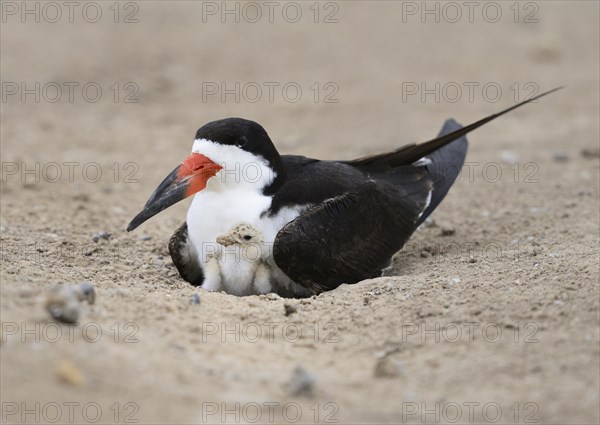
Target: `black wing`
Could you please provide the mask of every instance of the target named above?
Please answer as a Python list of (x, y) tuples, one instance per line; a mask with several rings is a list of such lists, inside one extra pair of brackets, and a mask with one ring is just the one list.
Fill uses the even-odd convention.
[[(354, 164), (356, 168), (378, 180), (382, 180), (400, 187), (407, 185), (407, 170), (417, 167), (424, 169), (432, 183), (432, 189), (431, 198), (427, 207), (416, 223), (417, 228), (431, 214), (444, 198), (460, 173), (465, 160), (468, 148), (468, 139), (464, 135), (430, 153), (421, 160), (410, 165), (394, 165), (397, 158), (397, 152), (392, 152), (385, 155), (373, 162), (358, 165)], [(447, 119), (437, 138), (442, 138), (448, 134), (455, 133), (464, 127), (452, 119)]]
[(184, 222), (175, 232), (170, 239), (168, 247), (173, 262), (182, 278), (193, 285), (198, 286), (202, 285), (204, 278), (203, 272), (198, 260), (197, 252), (188, 238), (188, 231), (187, 222)]
[[(423, 165), (432, 180), (433, 188), (431, 199), (429, 204), (417, 222), (417, 226), (421, 225), (442, 201), (460, 173), (464, 164), (468, 148), (468, 140), (464, 135), (438, 150), (425, 157), (426, 160)], [(454, 119), (448, 119), (445, 123), (438, 137), (440, 137), (463, 128)]]
[(380, 276), (382, 269), (388, 265), (391, 258), (404, 244), (416, 228), (415, 224), (425, 207), (431, 184), (424, 169), (412, 168), (412, 178), (410, 194), (384, 182), (366, 181), (355, 188), (311, 208), (281, 229), (274, 242), (273, 253), (275, 262), (282, 271), (295, 282), (317, 293), (333, 289), (343, 283), (355, 283), (361, 280)]

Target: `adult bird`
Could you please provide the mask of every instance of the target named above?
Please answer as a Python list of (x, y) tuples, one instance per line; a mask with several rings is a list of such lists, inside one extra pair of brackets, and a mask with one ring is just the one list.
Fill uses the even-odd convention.
[[(466, 156), (468, 144), (466, 134), (502, 115), (559, 89), (554, 89), (464, 127), (452, 119), (446, 121), (438, 137), (423, 143), (404, 146), (394, 151), (347, 161), (325, 161), (293, 155), (280, 155), (263, 127), (255, 122), (238, 118), (229, 118), (208, 123), (197, 131), (190, 155), (166, 177), (150, 197), (143, 209), (130, 223), (127, 230), (131, 231), (156, 214), (187, 197), (195, 195), (187, 214), (187, 220), (176, 230), (169, 243), (170, 254), (182, 278), (191, 283), (214, 290), (205, 275), (204, 268), (214, 251), (217, 238), (239, 223), (250, 223), (262, 233), (265, 249), (263, 259), (271, 268), (271, 290), (283, 296), (307, 296), (336, 288), (343, 283), (351, 284), (381, 275), (394, 255), (441, 202), (458, 176)], [(224, 286), (235, 294), (254, 294), (252, 265), (239, 254), (221, 259), (220, 266)]]

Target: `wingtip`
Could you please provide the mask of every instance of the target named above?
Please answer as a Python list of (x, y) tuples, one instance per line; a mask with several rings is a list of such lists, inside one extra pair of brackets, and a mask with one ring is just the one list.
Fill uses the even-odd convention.
[(540, 99), (540, 98), (555, 92), (561, 90), (567, 86), (559, 86), (557, 87), (552, 89), (538, 95), (530, 99), (529, 101)]

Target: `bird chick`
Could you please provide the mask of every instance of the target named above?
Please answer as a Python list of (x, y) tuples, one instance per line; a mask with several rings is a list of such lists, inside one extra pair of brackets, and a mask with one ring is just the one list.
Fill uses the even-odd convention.
[[(217, 237), (216, 242), (223, 247), (215, 252), (208, 255), (208, 260), (205, 266), (205, 283), (203, 287), (208, 290), (216, 291), (224, 290), (228, 293), (239, 295), (266, 294), (271, 292), (270, 271), (269, 267), (264, 259), (265, 249), (262, 232), (249, 223), (242, 222), (234, 226), (226, 233)], [(225, 287), (221, 277), (221, 271), (224, 267), (240, 276), (239, 282), (247, 281), (246, 276), (253, 275), (253, 283), (251, 287), (237, 287), (233, 285)]]
[(261, 244), (263, 241), (261, 232), (249, 223), (240, 223), (232, 228), (228, 233), (217, 237), (216, 242), (227, 247), (236, 244), (248, 246), (254, 244)]

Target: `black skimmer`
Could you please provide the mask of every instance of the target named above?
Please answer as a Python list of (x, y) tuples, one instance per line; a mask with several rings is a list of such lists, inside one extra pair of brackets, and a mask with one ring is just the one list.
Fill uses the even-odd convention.
[[(176, 230), (169, 243), (170, 254), (182, 278), (194, 285), (211, 286), (207, 278), (206, 267), (214, 253), (216, 239), (238, 223), (249, 223), (259, 231), (265, 247), (264, 259), (270, 267), (270, 289), (283, 296), (307, 296), (336, 288), (343, 283), (351, 284), (379, 276), (414, 232), (442, 201), (459, 174), (464, 162), (468, 145), (466, 134), (508, 112), (559, 89), (553, 89), (462, 128), (454, 119), (447, 120), (437, 138), (420, 144), (410, 144), (393, 151), (347, 161), (325, 161), (293, 155), (280, 155), (263, 127), (253, 121), (231, 118), (210, 122), (197, 131), (190, 155), (166, 177), (150, 197), (143, 209), (130, 223), (127, 230), (131, 231), (159, 212), (191, 195), (195, 195), (187, 214), (187, 220)], [(238, 294), (260, 293), (254, 288), (254, 268), (238, 257), (219, 262), (222, 288)]]

